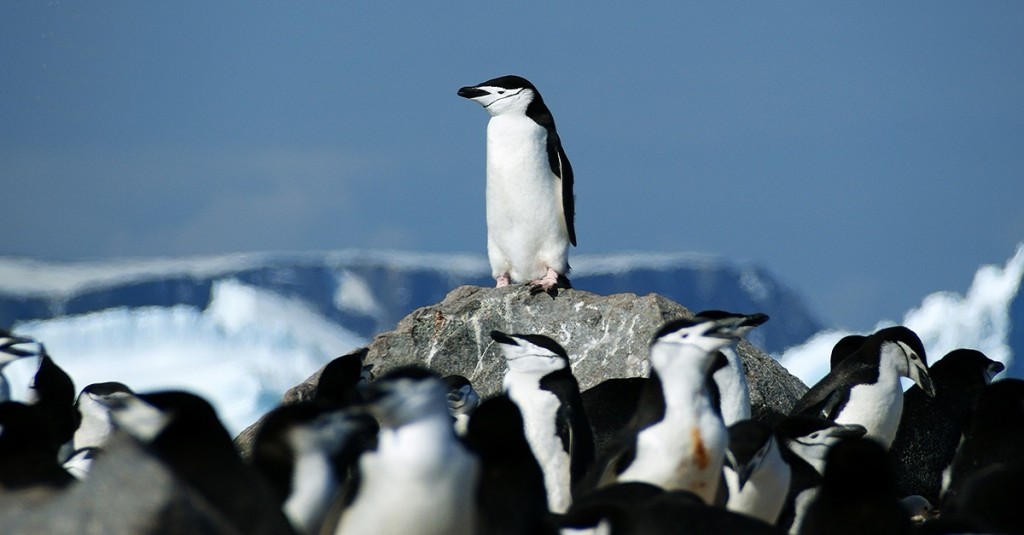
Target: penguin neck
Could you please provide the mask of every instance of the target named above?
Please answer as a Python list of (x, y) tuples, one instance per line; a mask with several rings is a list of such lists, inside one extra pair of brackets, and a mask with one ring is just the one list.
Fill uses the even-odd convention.
[(338, 482), (332, 465), (326, 451), (320, 448), (309, 448), (304, 451), (296, 451), (296, 455), (291, 484), (292, 491), (282, 508), (294, 527), (303, 533), (315, 533), (318, 526), (338, 487)]
[(666, 409), (673, 407), (689, 407), (703, 403), (710, 403), (706, 386), (706, 375), (714, 353), (696, 346), (686, 345), (669, 349), (656, 347), (652, 349), (651, 363), (661, 384)]
[(409, 459), (431, 460), (445, 457), (451, 449), (452, 444), (456, 441), (455, 433), (450, 416), (445, 409), (445, 413), (434, 413), (397, 427), (386, 427), (381, 429), (378, 441), (378, 452), (384, 455), (394, 455)]

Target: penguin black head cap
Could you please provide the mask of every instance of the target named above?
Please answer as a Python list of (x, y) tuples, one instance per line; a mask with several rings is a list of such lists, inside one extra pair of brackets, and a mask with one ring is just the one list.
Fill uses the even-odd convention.
[(569, 361), (567, 351), (557, 342), (553, 339), (544, 335), (536, 334), (517, 334), (507, 335), (494, 329), (490, 334), (494, 341), (506, 345), (520, 345), (516, 338), (521, 339), (536, 346), (541, 347)]

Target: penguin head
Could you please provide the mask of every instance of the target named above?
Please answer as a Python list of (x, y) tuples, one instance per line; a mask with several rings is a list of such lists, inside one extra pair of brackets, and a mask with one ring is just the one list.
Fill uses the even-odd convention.
[(729, 427), (729, 441), (725, 459), (725, 464), (737, 474), (740, 490), (746, 482), (762, 463), (772, 448), (776, 447), (771, 427), (763, 422), (752, 420), (742, 420)]
[(449, 410), (453, 416), (472, 413), (480, 404), (481, 400), (479, 396), (472, 386), (468, 379), (461, 375), (450, 375), (443, 378), (443, 381), (447, 390), (447, 399)]
[(508, 113), (513, 114), (525, 114), (527, 109), (532, 103), (541, 101), (540, 94), (531, 82), (519, 76), (507, 75), (486, 81), (476, 85), (460, 88), (458, 92), (459, 96), (475, 101), (483, 106), (492, 117)]
[[(680, 348), (687, 346), (695, 347), (705, 352), (708, 357), (713, 357), (717, 351), (736, 341), (740, 336), (769, 318), (763, 314), (744, 315), (727, 313), (718, 313), (719, 317), (698, 316), (692, 319), (680, 318), (665, 323), (655, 334), (652, 340), (650, 351), (651, 364), (657, 369), (675, 356)], [(712, 363), (714, 359), (708, 359), (707, 366)]]
[(170, 415), (135, 395), (127, 395), (116, 397), (106, 398), (99, 401), (110, 409), (110, 415), (116, 426), (144, 443), (150, 443), (163, 432), (172, 419)]
[(491, 338), (498, 343), (501, 351), (506, 360), (509, 371), (513, 373), (542, 377), (550, 373), (569, 368), (570, 364), (568, 355), (564, 348), (548, 336), (533, 334), (506, 334), (496, 330), (491, 332)]
[(848, 356), (855, 352), (866, 340), (868, 336), (854, 334), (843, 337), (836, 343), (832, 350), (830, 358), (830, 367), (833, 369)]
[(376, 418), (382, 427), (396, 428), (414, 422), (439, 416), (449, 418), (446, 396), (446, 390), (440, 378), (436, 373), (421, 367), (413, 365), (394, 369), (369, 385), (365, 395), (369, 412)]
[(866, 428), (857, 424), (842, 425), (819, 417), (802, 415), (787, 417), (776, 426), (776, 433), (781, 437), (786, 447), (793, 453), (820, 469), (823, 468), (829, 450), (838, 443), (848, 439), (862, 437), (866, 432)]
[(720, 310), (706, 310), (700, 312), (695, 315), (695, 319), (703, 319), (721, 321), (729, 323), (736, 322), (734, 329), (734, 337), (739, 338), (744, 336), (756, 327), (766, 322), (769, 318), (766, 314), (758, 313), (748, 315), (738, 314)]
[(879, 331), (872, 335), (880, 341), (880, 358), (883, 362), (888, 359), (903, 376), (910, 378), (930, 397), (935, 397), (935, 386), (929, 374), (924, 346), (919, 337), (911, 330), (902, 326), (894, 326)]

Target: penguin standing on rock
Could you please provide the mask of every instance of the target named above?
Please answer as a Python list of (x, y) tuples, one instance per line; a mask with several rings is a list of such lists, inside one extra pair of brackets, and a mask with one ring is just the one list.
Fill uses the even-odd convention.
[(791, 411), (791, 415), (803, 414), (823, 417), (841, 424), (859, 424), (867, 428), (867, 436), (876, 439), (887, 449), (894, 440), (901, 417), (904, 397), (900, 377), (909, 377), (929, 396), (935, 396), (935, 389), (928, 372), (925, 350), (918, 336), (906, 327), (896, 326), (881, 330), (868, 337), (854, 352), (839, 361), (829, 373), (804, 394)]
[(491, 337), (499, 346), (508, 366), (503, 383), (508, 396), (520, 408), (525, 425), (527, 439), (544, 473), (550, 511), (557, 513), (565, 513), (572, 501), (572, 491), (589, 469), (594, 457), (592, 431), (584, 409), (577, 381), (573, 375), (567, 353), (557, 342), (543, 335), (504, 334), (498, 331), (491, 331)]
[(487, 129), (487, 154), (486, 209), (489, 259), (497, 288), (516, 282), (529, 282), (532, 292), (553, 292), (556, 287), (569, 288), (568, 247), (575, 246), (573, 172), (556, 129), (553, 117), (536, 87), (520, 76), (508, 75), (459, 89), (458, 95), (481, 104), (491, 116)]
[(610, 449), (608, 456), (597, 463), (588, 481), (598, 488), (617, 482), (639, 481), (653, 484), (667, 490), (684, 490), (692, 492), (709, 505), (714, 503), (720, 484), (722, 466), (728, 441), (727, 430), (709, 392), (709, 376), (718, 358), (720, 349), (736, 341), (740, 333), (767, 320), (764, 314), (743, 315), (734, 314), (715, 319), (679, 319), (668, 322), (656, 333), (650, 347), (651, 378), (644, 389), (630, 432), (624, 434), (618, 447)]

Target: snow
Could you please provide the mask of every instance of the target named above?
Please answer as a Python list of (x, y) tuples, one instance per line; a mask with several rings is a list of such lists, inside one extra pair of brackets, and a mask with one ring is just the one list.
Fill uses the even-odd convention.
[[(275, 405), (287, 389), (299, 383), (328, 361), (366, 343), (362, 338), (326, 320), (300, 300), (290, 299), (227, 279), (214, 285), (212, 302), (203, 310), (188, 306), (113, 309), (84, 315), (18, 324), (15, 332), (42, 340), (55, 361), (70, 374), (79, 389), (93, 382), (120, 381), (139, 392), (169, 389), (186, 389), (207, 398), (217, 409), (220, 417), (232, 433), (237, 433)], [(34, 371), (33, 363), (19, 362), (4, 369), (12, 385), (26, 385)], [(24, 396), (15, 388), (14, 397)]]
[[(931, 364), (956, 348), (967, 348), (979, 350), (994, 360), (1002, 362), (1009, 368), (1014, 358), (1009, 342), (1011, 323), (1010, 307), (1019, 291), (1024, 273), (1024, 244), (1021, 244), (1012, 258), (1003, 266), (986, 265), (979, 268), (966, 295), (945, 291), (937, 292), (924, 297), (921, 306), (906, 312), (902, 324), (916, 332), (922, 341)], [(837, 341), (848, 334), (871, 334), (836, 331), (825, 331), (815, 335), (801, 345), (788, 349), (777, 357), (787, 370), (808, 385), (813, 385), (829, 371), (829, 359), (832, 348)], [(890, 326), (894, 323), (882, 321), (876, 326), (875, 330)]]

